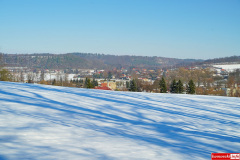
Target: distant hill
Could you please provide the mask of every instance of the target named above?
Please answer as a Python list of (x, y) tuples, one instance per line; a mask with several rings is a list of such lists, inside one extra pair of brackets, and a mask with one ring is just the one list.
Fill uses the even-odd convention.
[(220, 63), (240, 63), (240, 56), (232, 56), (228, 57), (218, 58), (213, 59), (209, 59), (202, 62), (199, 64), (205, 64)]
[(33, 68), (40, 69), (61, 69), (84, 68), (91, 68), (104, 69), (123, 68), (121, 67), (128, 68), (145, 68), (149, 69), (164, 68), (190, 65), (197, 62), (202, 62), (202, 60), (188, 59), (182, 59), (170, 58), (160, 57), (138, 56), (120, 55), (122, 56), (112, 55), (99, 54), (85, 53), (76, 53), (56, 54), (42, 53), (40, 54), (3, 54), (3, 59), (4, 63), (8, 66)]
[(94, 60), (89, 60), (74, 54), (4, 54), (3, 57), (3, 62), (4, 60), (6, 66), (23, 67), (33, 68), (40, 69), (62, 69), (81, 68), (105, 68), (106, 66), (103, 62)]
[(219, 58), (205, 60), (197, 59), (183, 59), (171, 58), (152, 56), (141, 56), (119, 55), (111, 55), (87, 53), (73, 53), (59, 54), (41, 53), (35, 54), (2, 54), (2, 60), (6, 66), (17, 67), (26, 67), (34, 69), (73, 69), (77, 68), (88, 69), (95, 69), (93, 68), (102, 69), (111, 69), (115, 68), (119, 69), (123, 67), (126, 68), (137, 68), (156, 69), (193, 66), (196, 65), (212, 64), (231, 63), (240, 63), (240, 56), (235, 56)]

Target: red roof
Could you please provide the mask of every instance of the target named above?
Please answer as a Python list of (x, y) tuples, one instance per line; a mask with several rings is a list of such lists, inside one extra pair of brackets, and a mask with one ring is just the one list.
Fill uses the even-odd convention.
[(95, 89), (106, 90), (111, 90), (111, 89), (105, 86), (106, 87), (95, 87)]
[(101, 87), (107, 87), (107, 83), (101, 83)]

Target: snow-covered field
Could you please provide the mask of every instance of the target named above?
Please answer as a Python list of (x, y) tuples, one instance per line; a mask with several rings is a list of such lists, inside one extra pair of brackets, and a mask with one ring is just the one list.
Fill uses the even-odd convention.
[(231, 64), (227, 65), (213, 65), (213, 67), (224, 69), (224, 70), (232, 72), (236, 70), (236, 69), (240, 69), (240, 64)]
[(209, 160), (212, 152), (226, 152), (239, 153), (240, 149), (240, 99), (236, 98), (208, 96), (161, 94), (119, 92), (60, 87), (40, 85), (0, 82), (0, 159), (60, 159), (83, 160), (87, 159), (118, 160), (142, 160), (146, 159), (155, 160), (199, 160), (204, 159)]

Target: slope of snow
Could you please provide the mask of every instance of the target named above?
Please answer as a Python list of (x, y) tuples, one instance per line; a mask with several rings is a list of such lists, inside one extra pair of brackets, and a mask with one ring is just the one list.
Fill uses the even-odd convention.
[(236, 69), (240, 69), (240, 64), (230, 64), (228, 65), (213, 65), (213, 67), (219, 68), (232, 72), (236, 70)]
[(115, 160), (130, 159), (142, 160), (149, 159), (163, 160), (210, 159), (211, 152), (222, 152), (239, 153), (240, 149), (240, 98), (206, 96), (163, 94), (120, 92), (60, 87), (40, 85), (22, 84), (6, 82), (0, 82), (0, 159), (82, 159), (80, 160), (89, 159)]

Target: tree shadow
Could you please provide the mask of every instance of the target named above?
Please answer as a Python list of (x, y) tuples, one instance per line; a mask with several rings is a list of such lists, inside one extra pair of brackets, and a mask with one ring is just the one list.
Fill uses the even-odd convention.
[[(171, 100), (163, 101), (154, 100), (146, 96), (132, 96), (128, 97), (128, 93), (122, 93), (118, 98), (118, 93), (112, 93), (103, 91), (99, 91), (99, 94), (92, 90), (84, 90), (78, 91), (75, 89), (62, 89), (41, 87), (37, 85), (32, 88), (45, 92), (47, 91), (55, 93), (56, 92), (61, 93), (63, 92), (78, 97), (79, 100), (89, 98), (93, 99), (89, 103), (95, 105), (95, 102), (99, 102), (99, 105), (92, 109), (78, 103), (78, 105), (71, 105), (66, 102), (58, 101), (42, 95), (33, 91), (25, 90), (20, 90), (32, 94), (35, 98), (15, 93), (11, 93), (4, 91), (0, 91), (0, 93), (9, 95), (14, 97), (10, 102), (24, 105), (33, 106), (60, 111), (61, 115), (72, 118), (64, 119), (66, 118), (61, 119), (54, 117), (47, 113), (34, 113), (34, 114), (10, 110), (11, 114), (12, 113), (35, 118), (43, 118), (48, 121), (66, 126), (76, 126), (82, 128), (90, 129), (110, 135), (123, 137), (135, 141), (143, 141), (150, 144), (170, 149), (180, 154), (186, 154), (198, 157), (208, 158), (212, 152), (222, 151), (223, 152), (238, 152), (239, 148), (232, 148), (231, 150), (227, 147), (216, 145), (220, 143), (212, 144), (196, 139), (205, 138), (209, 140), (220, 142), (229, 142), (233, 144), (240, 142), (240, 137), (237, 135), (221, 135), (221, 133), (201, 131), (197, 128), (194, 130), (187, 130), (182, 127), (185, 125), (190, 125), (192, 122), (158, 122), (148, 118), (141, 112), (138, 110), (147, 110), (152, 113), (159, 112), (174, 117), (179, 116), (188, 117), (195, 121), (203, 121), (205, 120), (219, 123), (217, 124), (233, 127), (240, 125), (237, 121), (226, 121), (220, 117), (224, 115), (232, 116), (234, 118), (239, 118), (239, 115), (235, 114), (229, 114), (218, 111), (209, 110), (208, 108), (205, 109), (197, 105), (205, 104), (204, 102), (198, 103), (192, 100), (183, 100), (179, 103)], [(186, 110), (176, 110), (170, 106), (172, 105), (184, 107), (187, 109), (197, 109), (200, 111), (214, 112), (217, 116), (219, 118), (214, 118), (204, 115), (200, 115), (184, 111)], [(75, 116), (97, 121), (88, 125), (73, 120)], [(113, 106), (115, 105), (122, 106), (127, 106), (133, 112), (127, 112)], [(137, 130), (134, 130), (134, 127), (144, 131), (144, 129), (155, 132), (155, 134), (142, 133)], [(112, 127), (101, 126), (97, 122), (113, 123)], [(9, 102), (9, 98), (0, 98), (0, 101), (5, 102)], [(103, 155), (98, 158), (107, 159), (113, 158)], [(230, 107), (228, 103), (223, 103), (223, 105)], [(25, 101), (20, 99), (27, 99), (31, 101)], [(127, 115), (127, 117), (120, 116), (122, 114)], [(98, 110), (98, 108), (104, 108), (104, 110)], [(209, 105), (218, 105), (213, 103), (212, 103)], [(129, 117), (134, 117), (134, 119), (128, 118)], [(26, 126), (27, 128), (32, 126)]]

